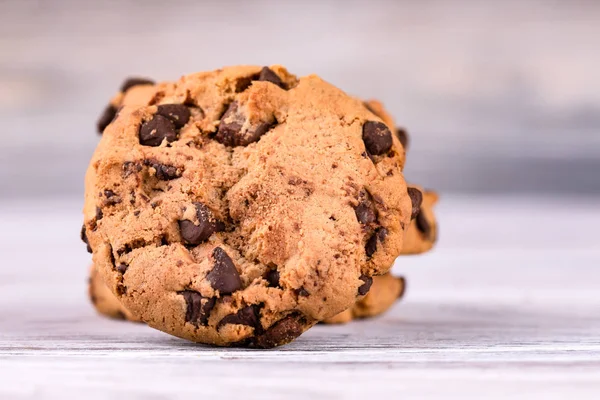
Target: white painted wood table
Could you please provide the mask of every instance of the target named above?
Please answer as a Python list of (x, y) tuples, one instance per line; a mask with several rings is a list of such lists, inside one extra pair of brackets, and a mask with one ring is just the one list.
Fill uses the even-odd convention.
[(474, 199), (447, 197), (440, 204), (441, 233), (439, 247), (429, 255), (398, 260), (394, 271), (407, 277), (409, 286), (406, 298), (383, 317), (341, 326), (317, 326), (289, 346), (267, 351), (211, 348), (177, 339), (142, 325), (107, 320), (96, 315), (87, 302), (85, 282), (89, 257), (77, 237), (81, 221), (77, 201), (0, 202), (0, 399), (56, 398), (105, 399), (227, 398), (232, 396), (264, 399), (361, 398), (488, 398), (599, 399), (600, 393), (600, 251), (597, 230), (600, 225), (600, 205), (590, 200)]

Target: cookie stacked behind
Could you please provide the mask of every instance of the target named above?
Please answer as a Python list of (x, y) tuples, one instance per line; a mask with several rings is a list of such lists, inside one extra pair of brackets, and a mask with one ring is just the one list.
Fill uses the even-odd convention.
[[(124, 315), (185, 339), (218, 345), (271, 347), (289, 342), (311, 326), (347, 310), (368, 292), (374, 277), (386, 274), (402, 249), (411, 218), (418, 217), (421, 191), (407, 189), (403, 176), (405, 136), (391, 130), (394, 122), (315, 76), (296, 78), (280, 66), (264, 67), (236, 67), (185, 76), (178, 81), (154, 85), (147, 81), (128, 81), (108, 107), (98, 126), (104, 134), (88, 168), (82, 237), (93, 254), (95, 268), (91, 283), (95, 299), (114, 299)], [(106, 289), (106, 296), (97, 292)]]

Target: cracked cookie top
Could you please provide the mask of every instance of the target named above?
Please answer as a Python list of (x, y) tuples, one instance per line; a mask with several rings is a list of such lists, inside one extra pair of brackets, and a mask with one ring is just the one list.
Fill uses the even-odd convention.
[(221, 345), (242, 345), (270, 347), (288, 342), (319, 321), (334, 315), (352, 305), (357, 297), (367, 293), (374, 275), (386, 273), (402, 249), (404, 230), (410, 221), (412, 205), (402, 173), (405, 151), (390, 122), (382, 120), (361, 102), (313, 75), (297, 79), (280, 66), (263, 67), (241, 66), (184, 76), (176, 82), (154, 83), (143, 80), (128, 82), (107, 108), (113, 111), (97, 125), (104, 134), (87, 170), (82, 238), (88, 243), (100, 275), (131, 313), (155, 328), (190, 340)]

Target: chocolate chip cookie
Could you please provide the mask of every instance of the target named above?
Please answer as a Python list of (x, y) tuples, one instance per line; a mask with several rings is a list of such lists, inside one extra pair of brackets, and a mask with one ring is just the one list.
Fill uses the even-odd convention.
[[(410, 223), (412, 203), (402, 174), (404, 150), (395, 130), (359, 101), (313, 75), (297, 79), (280, 66), (262, 67), (231, 67), (185, 76), (176, 82), (137, 84), (122, 90), (124, 99), (109, 123), (102, 127), (103, 135), (87, 170), (82, 237), (93, 253), (93, 259), (104, 282), (132, 315), (153, 327), (189, 340), (218, 345), (269, 347), (287, 343), (315, 324), (350, 307), (375, 275), (385, 274), (402, 248), (405, 227)], [(145, 98), (146, 105), (129, 105), (126, 98), (136, 93)]]

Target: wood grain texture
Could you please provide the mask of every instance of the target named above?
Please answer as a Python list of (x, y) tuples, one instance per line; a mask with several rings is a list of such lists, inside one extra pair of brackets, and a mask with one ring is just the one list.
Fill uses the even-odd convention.
[(600, 390), (600, 249), (594, 229), (600, 224), (600, 205), (578, 201), (519, 198), (474, 199), (442, 197), (440, 205), (441, 239), (438, 248), (429, 255), (398, 259), (394, 271), (408, 278), (407, 298), (382, 317), (341, 326), (317, 326), (289, 346), (267, 351), (215, 348), (189, 343), (141, 325), (108, 320), (97, 316), (87, 302), (84, 288), (89, 257), (77, 237), (81, 221), (78, 202), (63, 200), (38, 202), (0, 203), (0, 399), (84, 398), (89, 399), (239, 398), (264, 399), (298, 398), (359, 399), (378, 397), (407, 398), (437, 398), (596, 399)]

